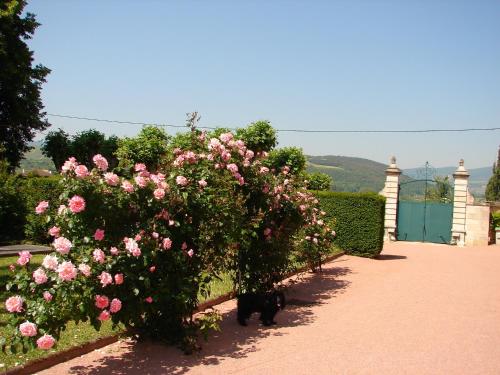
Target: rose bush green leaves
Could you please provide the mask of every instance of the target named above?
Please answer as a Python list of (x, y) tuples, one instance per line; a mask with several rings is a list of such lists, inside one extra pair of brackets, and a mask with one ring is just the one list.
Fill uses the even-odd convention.
[[(274, 130), (266, 123), (257, 123), (237, 133), (241, 138), (228, 131), (202, 132), (192, 126), (190, 132), (170, 139), (161, 159), (130, 165), (131, 156), (122, 164), (121, 175), (109, 170), (109, 162), (101, 155), (92, 156), (93, 168), (89, 168), (72, 157), (62, 165), (62, 192), (57, 199), (40, 202), (32, 212), (44, 218), (55, 251), (45, 257), (41, 267), (31, 267), (28, 254), (22, 253), (13, 270), (13, 280), (6, 285), (11, 297), (5, 302), (10, 315), (11, 335), (3, 346), (13, 351), (23, 347), (52, 348), (68, 321), (90, 321), (98, 330), (103, 321), (109, 320), (151, 337), (183, 345), (189, 352), (195, 345), (196, 334), (215, 324), (218, 319), (210, 318), (210, 322), (192, 319), (198, 303), (198, 295), (209, 296), (209, 282), (223, 273), (232, 273), (238, 291), (265, 291), (271, 289), (289, 271), (295, 236), (302, 227), (308, 234), (311, 230), (321, 246), (328, 243), (314, 234), (322, 234), (316, 199), (307, 193), (300, 177), (292, 173), (287, 164), (273, 172), (266, 166), (267, 149), (275, 145)], [(302, 246), (305, 258), (314, 260), (321, 251)], [(247, 142), (254, 144), (260, 149), (256, 151), (247, 148)], [(262, 136), (257, 136), (260, 128), (266, 130)]]

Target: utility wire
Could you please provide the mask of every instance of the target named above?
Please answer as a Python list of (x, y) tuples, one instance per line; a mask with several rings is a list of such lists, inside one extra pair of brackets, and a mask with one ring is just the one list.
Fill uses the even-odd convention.
[[(493, 127), (491, 128), (470, 128), (448, 129), (427, 129), (405, 130), (320, 130), (298, 129), (276, 129), (277, 132), (313, 133), (427, 133), (450, 132), (461, 132), (484, 131), (491, 131), (500, 130), (500, 127)], [(150, 125), (162, 127), (187, 128), (185, 125), (162, 124), (141, 122), (125, 121), (94, 118), (46, 113), (48, 115), (54, 117), (74, 119), (80, 120), (102, 122), (118, 124), (143, 125)], [(216, 129), (216, 127), (200, 126), (201, 129)], [(236, 130), (235, 128), (230, 130)]]

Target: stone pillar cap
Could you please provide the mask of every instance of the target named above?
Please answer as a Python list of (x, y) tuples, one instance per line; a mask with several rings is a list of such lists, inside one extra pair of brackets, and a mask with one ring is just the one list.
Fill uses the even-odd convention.
[(453, 175), (454, 178), (459, 177), (469, 177), (470, 175), (464, 166), (464, 160), (462, 159), (460, 159), (459, 164), (459, 166)]
[(401, 170), (397, 167), (396, 162), (396, 157), (394, 156), (392, 156), (390, 160), (390, 164), (386, 170), (386, 174), (401, 174)]

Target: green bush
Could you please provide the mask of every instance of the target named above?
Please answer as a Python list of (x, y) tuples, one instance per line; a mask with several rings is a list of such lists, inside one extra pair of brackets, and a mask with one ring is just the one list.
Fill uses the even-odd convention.
[(6, 174), (0, 174), (0, 221), (3, 225), (0, 225), (0, 243), (8, 243), (14, 241), (19, 241), (23, 239), (23, 229), (25, 222), (26, 210), (24, 201), (19, 182), (21, 180), (19, 177)]
[(374, 258), (381, 252), (383, 245), (384, 219), (385, 198), (375, 193), (355, 193), (333, 192), (314, 192), (315, 196), (319, 199), (321, 208), (326, 212), (326, 217), (332, 219), (336, 219), (334, 227), (336, 234), (335, 244), (344, 251), (353, 255)]
[[(46, 217), (35, 214), (35, 208), (39, 202), (43, 200), (53, 202), (57, 200), (62, 190), (59, 183), (61, 179), (58, 175), (51, 177), (31, 177), (23, 179), (19, 179), (19, 189), (22, 193), (25, 208), (24, 231), (24, 239), (31, 242), (38, 243), (50, 243), (50, 237), (47, 232)], [(56, 209), (56, 207), (51, 207), (51, 209)]]

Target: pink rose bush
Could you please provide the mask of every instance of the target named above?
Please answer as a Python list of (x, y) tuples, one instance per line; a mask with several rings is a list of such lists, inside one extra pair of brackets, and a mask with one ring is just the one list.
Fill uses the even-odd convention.
[[(201, 132), (194, 127), (186, 134), (181, 134), (169, 140), (166, 154), (160, 155), (154, 164), (138, 160), (120, 161), (121, 171), (108, 171), (109, 165), (103, 155), (94, 155), (93, 164), (85, 167), (74, 158), (70, 158), (62, 167), (64, 191), (59, 201), (50, 201), (40, 214), (43, 218), (49, 206), (59, 213), (47, 217), (47, 231), (53, 238), (54, 253), (45, 256), (41, 267), (32, 267), (24, 256), (16, 269), (5, 305), (16, 326), (35, 321), (36, 328), (25, 325), (23, 329), (39, 348), (46, 350), (54, 347), (67, 321), (90, 320), (96, 328), (108, 320), (156, 337), (164, 336), (169, 341), (184, 342), (197, 326), (191, 317), (197, 306), (199, 294), (208, 297), (211, 280), (223, 273), (243, 274), (241, 288), (248, 291), (259, 291), (271, 289), (290, 269), (291, 249), (305, 242), (297, 239), (302, 230), (313, 231), (310, 246), (326, 246), (325, 233), (333, 230), (317, 209), (317, 202), (305, 191), (301, 178), (285, 168), (270, 167), (267, 153), (273, 146), (273, 142), (263, 143), (258, 125), (235, 133), (217, 130), (209, 133)], [(17, 328), (18, 336), (12, 337), (12, 343), (21, 343), (22, 332)]]

